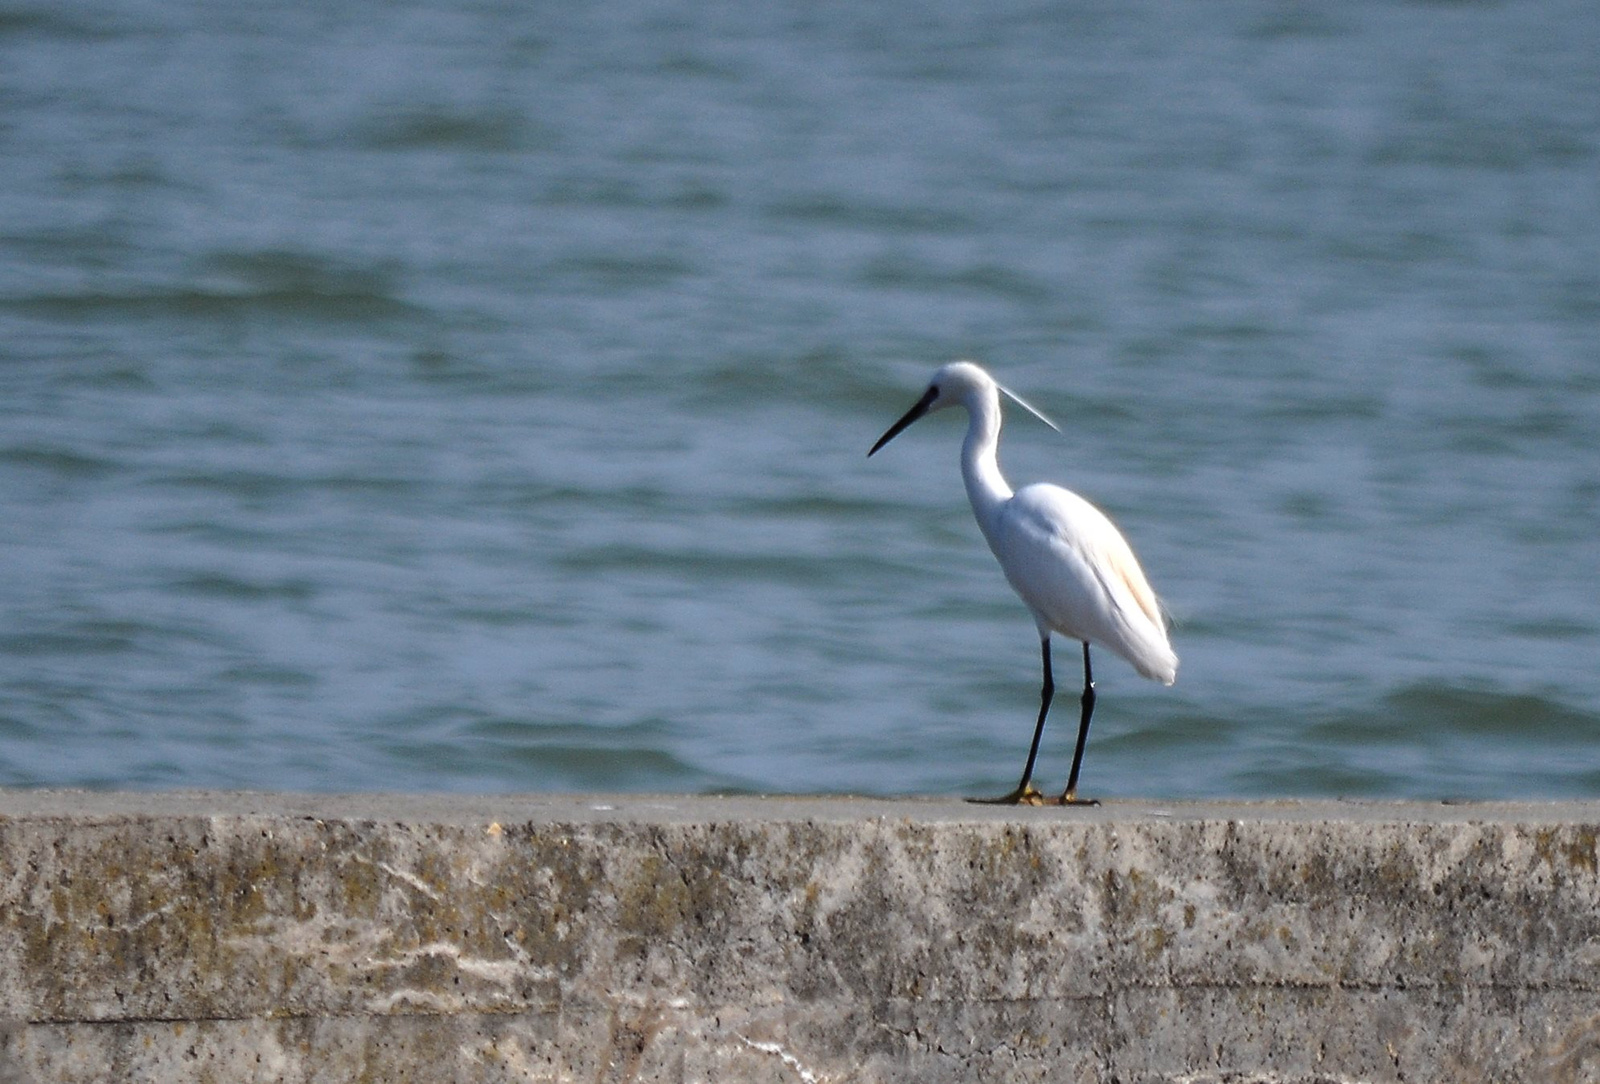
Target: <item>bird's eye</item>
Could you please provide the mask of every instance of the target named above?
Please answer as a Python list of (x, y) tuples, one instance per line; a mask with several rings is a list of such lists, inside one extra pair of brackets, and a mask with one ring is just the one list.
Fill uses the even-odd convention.
[(940, 394), (940, 390), (938, 384), (932, 384), (929, 389), (936, 398)]

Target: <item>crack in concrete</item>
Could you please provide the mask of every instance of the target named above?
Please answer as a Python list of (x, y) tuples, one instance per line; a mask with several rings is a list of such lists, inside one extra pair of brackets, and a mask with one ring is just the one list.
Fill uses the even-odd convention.
[(824, 1084), (830, 1078), (818, 1074), (809, 1069), (800, 1059), (775, 1042), (759, 1042), (742, 1035), (738, 1035), (739, 1040), (746, 1046), (757, 1051), (775, 1056), (784, 1064), (795, 1071), (805, 1084)]

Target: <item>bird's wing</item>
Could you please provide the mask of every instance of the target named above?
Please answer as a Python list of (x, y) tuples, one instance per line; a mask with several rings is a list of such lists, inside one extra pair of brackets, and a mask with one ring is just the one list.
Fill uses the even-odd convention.
[(1126, 540), (1103, 513), (1078, 495), (1054, 485), (1031, 485), (1016, 492), (998, 518), (994, 549), (1010, 582), (1030, 608), (1053, 629), (1073, 638), (1102, 643), (1130, 661), (1143, 674), (1171, 683), (1178, 664), (1168, 642), (1164, 615), (1154, 592)]

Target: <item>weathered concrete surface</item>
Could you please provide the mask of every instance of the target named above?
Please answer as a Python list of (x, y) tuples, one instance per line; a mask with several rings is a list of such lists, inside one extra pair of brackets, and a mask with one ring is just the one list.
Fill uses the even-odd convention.
[(0, 1014), (0, 1081), (308, 1082), (313, 1081), (1119, 1081), (1123, 1082), (1590, 1081), (1600, 1079), (1600, 805), (1113, 804), (1091, 809), (998, 809), (950, 802), (613, 796), (406, 797), (0, 792)]

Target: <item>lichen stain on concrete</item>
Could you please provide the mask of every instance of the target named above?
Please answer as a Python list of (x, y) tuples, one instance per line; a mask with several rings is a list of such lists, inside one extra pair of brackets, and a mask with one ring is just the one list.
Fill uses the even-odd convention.
[(1600, 835), (1600, 830), (1591, 825), (1542, 828), (1534, 836), (1534, 846), (1537, 859), (1554, 870), (1572, 874), (1594, 876), (1597, 871), (1597, 839)]

